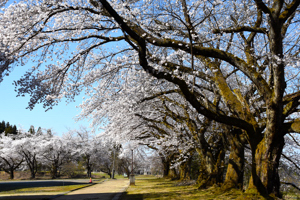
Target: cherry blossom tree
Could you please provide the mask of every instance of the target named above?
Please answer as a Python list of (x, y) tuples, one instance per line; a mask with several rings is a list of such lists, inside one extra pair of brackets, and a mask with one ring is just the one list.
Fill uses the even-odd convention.
[[(299, 0), (271, 1), (183, 1), (109, 1), (103, 0), (89, 1), (24, 0), (14, 5), (10, 5), (0, 15), (1, 39), (4, 46), (10, 49), (5, 54), (5, 58), (18, 60), (20, 66), (31, 60), (36, 64), (16, 84), (19, 88), (19, 95), (28, 93), (32, 96), (28, 107), (33, 108), (36, 103), (42, 103), (47, 108), (54, 106), (64, 97), (71, 99), (86, 88), (86, 93), (92, 95), (91, 99), (98, 99), (98, 109), (106, 105), (100, 105), (107, 96), (116, 94), (122, 88), (131, 81), (126, 78), (132, 69), (146, 72), (158, 79), (168, 81), (181, 91), (184, 97), (197, 112), (210, 120), (243, 130), (252, 152), (252, 176), (248, 190), (257, 190), (265, 196), (272, 194), (280, 196), (280, 184), (278, 168), (284, 145), (284, 135), (293, 132), (299, 132), (298, 110), (299, 102), (299, 49), (297, 48), (299, 39)], [(92, 96), (96, 90), (101, 90), (104, 96)]]
[(0, 136), (0, 166), (4, 171), (10, 175), (10, 179), (14, 179), (14, 171), (20, 167), (24, 161), (24, 160), (23, 156), (19, 154), (16, 147), (18, 142), (16, 138), (15, 137), (17, 136), (10, 136), (12, 135), (5, 136), (4, 134)]
[(63, 164), (70, 162), (70, 161), (76, 152), (74, 149), (76, 148), (73, 144), (73, 143), (69, 138), (50, 135), (43, 135), (42, 140), (41, 140), (39, 145), (41, 161), (44, 165), (46, 165), (50, 166), (51, 178), (54, 179), (58, 177), (58, 171)]
[(87, 176), (90, 177), (92, 176), (92, 170), (95, 169), (96, 165), (101, 162), (103, 156), (108, 153), (104, 148), (104, 146), (100, 138), (93, 135), (91, 131), (90, 131), (85, 127), (81, 127), (80, 129), (76, 130), (72, 130), (72, 132), (76, 133), (76, 135), (74, 139), (73, 138), (75, 145), (74, 149), (75, 148), (78, 155), (83, 162), (87, 171)]
[(40, 160), (41, 152), (42, 152), (40, 146), (44, 141), (42, 135), (33, 135), (30, 133), (21, 133), (23, 134), (18, 137), (20, 137), (16, 142), (16, 150), (20, 156), (22, 156), (25, 161), (27, 166), (30, 171), (30, 179), (34, 179), (38, 170), (38, 161)]
[[(1, 38), (0, 39), (0, 82), (2, 82), (4, 76), (8, 75), (11, 69), (10, 68), (10, 64), (12, 63), (12, 59), (8, 59), (6, 55), (7, 51), (8, 53), (8, 48), (3, 45)], [(4, 0), (0, 2), (0, 9), (4, 7), (8, 0)]]

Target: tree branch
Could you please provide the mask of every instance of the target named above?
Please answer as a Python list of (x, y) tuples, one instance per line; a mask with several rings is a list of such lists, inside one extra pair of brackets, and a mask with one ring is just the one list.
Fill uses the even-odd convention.
[(267, 34), (268, 32), (266, 28), (256, 28), (244, 26), (240, 26), (242, 27), (238, 27), (230, 29), (231, 28), (227, 29), (215, 29), (214, 28), (213, 33), (217, 34), (218, 33), (234, 33), (247, 31), (250, 32), (260, 33)]
[(283, 24), (294, 12), (295, 12), (298, 7), (300, 3), (300, 0), (294, 0), (291, 4), (287, 5), (286, 9), (280, 14), (279, 18)]

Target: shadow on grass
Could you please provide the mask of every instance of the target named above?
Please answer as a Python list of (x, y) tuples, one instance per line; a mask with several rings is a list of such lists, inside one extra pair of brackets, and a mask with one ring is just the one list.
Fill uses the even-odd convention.
[(120, 198), (120, 200), (143, 200), (144, 194), (129, 194), (126, 192), (124, 192)]
[(78, 185), (89, 185), (89, 183), (69, 181), (26, 181), (22, 182), (1, 182), (0, 185), (0, 192), (8, 192), (12, 190), (28, 188), (41, 187), (48, 187), (59, 186)]

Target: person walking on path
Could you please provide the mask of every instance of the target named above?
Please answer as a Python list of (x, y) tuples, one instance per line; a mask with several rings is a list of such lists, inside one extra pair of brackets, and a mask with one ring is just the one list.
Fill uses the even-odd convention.
[(54, 198), (52, 199), (57, 200), (92, 200), (90, 199), (97, 200), (116, 200), (120, 197), (121, 193), (125, 191), (129, 185), (129, 183), (128, 179), (111, 179), (104, 182), (90, 186), (85, 188), (70, 192), (64, 195)]

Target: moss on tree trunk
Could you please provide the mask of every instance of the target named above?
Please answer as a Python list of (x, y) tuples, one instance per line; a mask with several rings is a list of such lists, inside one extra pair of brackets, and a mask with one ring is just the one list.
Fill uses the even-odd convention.
[(231, 134), (228, 134), (229, 140), (228, 140), (231, 146), (230, 148), (230, 152), (227, 170), (225, 180), (222, 186), (223, 191), (224, 190), (228, 190), (233, 188), (242, 189), (243, 187), (243, 182), (244, 162), (244, 144), (245, 142), (243, 138), (243, 134), (241, 130), (236, 130), (236, 129), (232, 131), (231, 130)]
[(180, 181), (187, 181), (191, 179), (191, 163), (192, 159), (190, 157), (188, 160), (180, 165), (179, 177)]
[(272, 196), (281, 197), (280, 188), (280, 181), (278, 171), (279, 161), (282, 151), (284, 143), (284, 138), (282, 137), (275, 140), (269, 140), (265, 138), (258, 144), (253, 158), (252, 171), (252, 175), (249, 182), (248, 192), (252, 192), (256, 190), (260, 193), (265, 196)]

